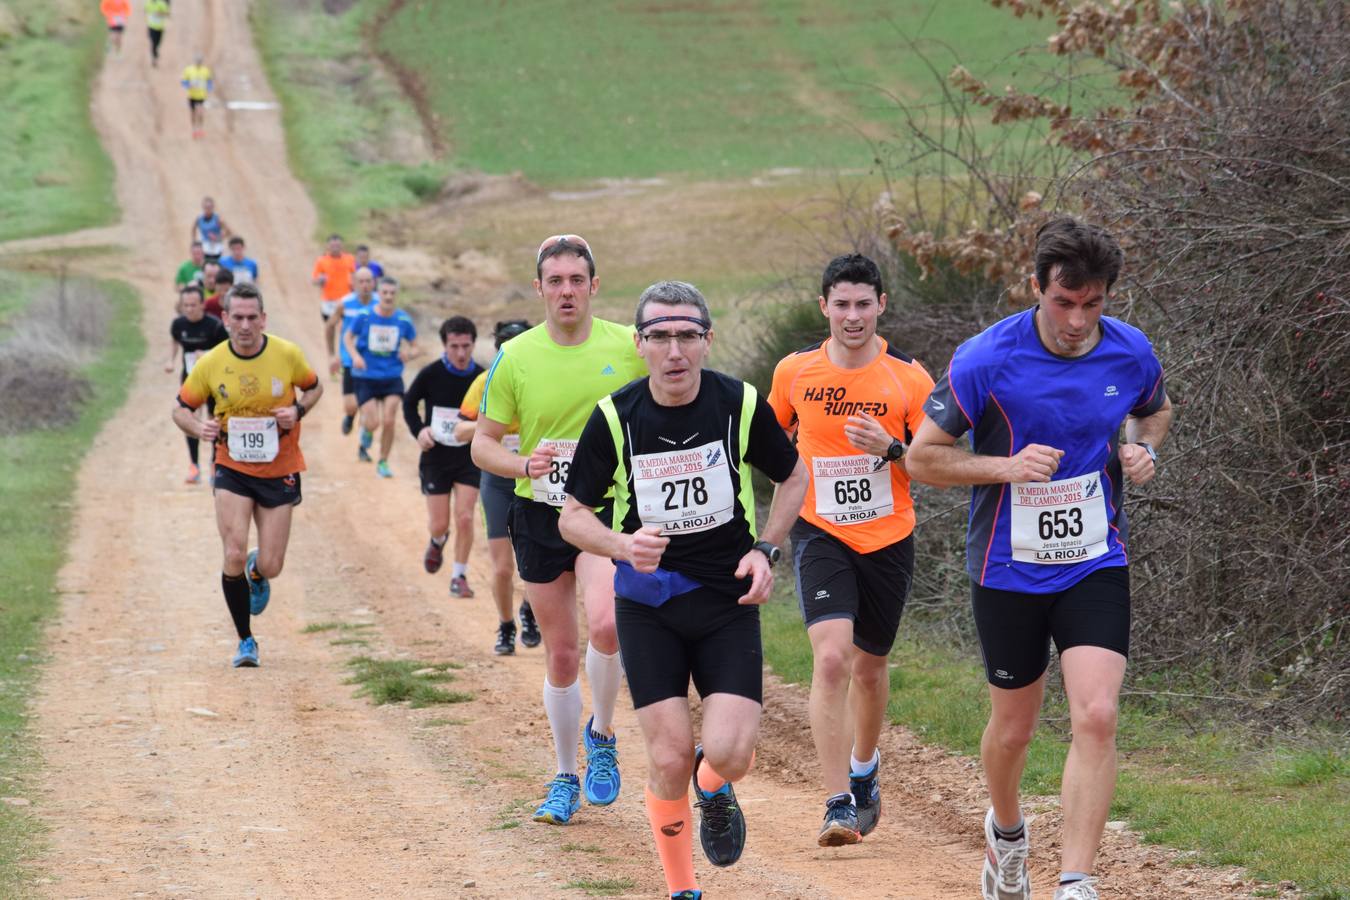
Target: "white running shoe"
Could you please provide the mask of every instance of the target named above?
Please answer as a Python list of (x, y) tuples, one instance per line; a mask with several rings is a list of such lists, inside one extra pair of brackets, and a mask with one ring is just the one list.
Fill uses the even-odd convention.
[[(996, 836), (994, 829), (994, 813), (992, 807), (987, 813), (984, 825), (987, 844), (987, 848), (982, 875), (982, 900), (1031, 900), (1031, 888), (1027, 865), (1029, 831), (1024, 823), (1023, 837), (1017, 841), (1006, 841)], [(1095, 891), (1089, 895), (1081, 895), (1085, 898), (1096, 898)], [(1065, 895), (1069, 897), (1076, 897), (1079, 895)]]
[(1099, 900), (1099, 895), (1095, 886), (1098, 880), (1092, 876), (1085, 879), (1060, 886), (1055, 893), (1054, 900)]

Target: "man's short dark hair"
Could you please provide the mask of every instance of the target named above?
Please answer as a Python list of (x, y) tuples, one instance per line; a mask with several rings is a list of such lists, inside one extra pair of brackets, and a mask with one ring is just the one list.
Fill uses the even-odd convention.
[(1035, 273), (1040, 293), (1045, 293), (1053, 280), (1070, 290), (1078, 290), (1088, 284), (1103, 283), (1108, 291), (1117, 278), (1123, 263), (1123, 252), (1115, 239), (1103, 229), (1069, 216), (1062, 216), (1050, 220), (1039, 229), (1036, 236)]
[(542, 264), (546, 260), (565, 253), (580, 257), (588, 263), (589, 275), (594, 279), (596, 271), (594, 259), (589, 249), (581, 243), (564, 238), (553, 244), (539, 254), (537, 260), (537, 278), (542, 279)]
[(217, 272), (214, 279), (214, 284), (218, 287), (222, 285), (230, 285), (234, 284), (235, 280), (232, 269), (221, 266)]
[(832, 259), (826, 267), (821, 282), (821, 297), (828, 298), (830, 290), (837, 284), (842, 282), (873, 286), (879, 299), (885, 293), (885, 289), (879, 267), (869, 258), (860, 254), (847, 254)]
[(358, 244), (355, 248), (355, 252), (365, 252), (369, 253), (369, 249), (368, 245), (364, 244)]
[(439, 329), (440, 338), (443, 343), (450, 334), (466, 334), (476, 341), (478, 335), (476, 327), (472, 320), (462, 315), (455, 315), (444, 320)]
[(256, 285), (249, 282), (244, 282), (234, 285), (225, 293), (221, 301), (222, 307), (225, 312), (229, 313), (232, 300), (237, 299), (251, 299), (257, 301), (260, 313), (264, 311), (263, 298), (261, 292)]
[(204, 299), (204, 295), (201, 287), (194, 283), (190, 283), (179, 289), (180, 296), (191, 293), (196, 294), (199, 300)]
[(235, 246), (242, 246), (246, 244), (244, 238), (238, 235), (233, 235), (228, 241), (228, 246), (232, 247)]
[(190, 249), (196, 249), (203, 248), (203, 245), (201, 241), (193, 240), (190, 245)]
[(342, 239), (341, 235), (337, 233), (332, 233), (328, 236), (327, 241), (337, 240), (341, 241)]
[(493, 332), (494, 342), (498, 348), (506, 341), (528, 330), (531, 326), (527, 319), (514, 319), (496, 322)]

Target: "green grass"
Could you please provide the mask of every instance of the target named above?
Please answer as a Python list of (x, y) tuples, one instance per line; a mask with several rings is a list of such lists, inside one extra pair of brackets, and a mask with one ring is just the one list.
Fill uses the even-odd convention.
[(346, 623), (338, 621), (323, 621), (308, 624), (301, 630), (301, 634), (308, 634), (332, 631), (347, 631), (374, 628), (374, 623)]
[(933, 95), (934, 78), (920, 58), (906, 47), (902, 32), (921, 39), (944, 77), (958, 55), (978, 74), (991, 75), (997, 84), (1025, 74), (1026, 62), (1003, 57), (1023, 47), (1042, 45), (1053, 25), (1034, 19), (1019, 20), (981, 0), (894, 3), (889, 0), (860, 0), (843, 9), (825, 0), (770, 0), (759, 4), (714, 5), (606, 0), (573, 9), (543, 11), (528, 4), (407, 3), (384, 27), (377, 46), (422, 76), (430, 103), (457, 158), (468, 168), (499, 174), (518, 170), (543, 183), (598, 177), (644, 177), (676, 173), (705, 177), (739, 176), (776, 167), (868, 168), (873, 152), (860, 134), (887, 135), (898, 125), (889, 94), (912, 99)]
[[(0, 509), (8, 512), (0, 518), (0, 583), (5, 586), (0, 595), (0, 796), (23, 796), (36, 759), (27, 726), (27, 705), (42, 656), (42, 629), (58, 609), (56, 575), (66, 557), (67, 535), (78, 464), (101, 426), (124, 401), (134, 367), (146, 348), (139, 329), (140, 306), (134, 291), (122, 284), (102, 283), (101, 288), (115, 308), (103, 356), (84, 370), (94, 392), (74, 425), (64, 429), (0, 437)], [(0, 897), (21, 896), (26, 874), (18, 864), (33, 852), (40, 837), (40, 825), (21, 808), (0, 802)], [(28, 276), (22, 282), (36, 286), (38, 279)], [(23, 515), (8, 514), (22, 509)]]
[(572, 889), (581, 890), (592, 896), (619, 896), (636, 888), (636, 883), (632, 878), (623, 878), (591, 879), (574, 880), (565, 884), (563, 889)]
[[(1265, 882), (1294, 881), (1313, 898), (1350, 900), (1350, 760), (1342, 734), (1310, 735), (1273, 746), (1235, 728), (1190, 727), (1191, 715), (1175, 701), (1141, 695), (1122, 700), (1118, 743), (1121, 753), (1121, 776), (1110, 816), (1125, 820), (1148, 841), (1195, 852), (1191, 859), (1202, 864), (1243, 866)], [(988, 717), (987, 688), (977, 652), (962, 653), (925, 642), (912, 624), (903, 625), (892, 659), (889, 720), (906, 726), (930, 743), (970, 756), (978, 756), (980, 737)], [(783, 679), (808, 686), (811, 679), (811, 652), (789, 584), (781, 587), (764, 611), (763, 628), (766, 660)], [(1068, 715), (1061, 689), (1049, 693), (1040, 729), (1030, 748), (1023, 786), (1028, 794), (1057, 795), (1068, 744)]]
[(0, 201), (0, 241), (64, 232), (109, 223), (116, 217), (112, 165), (97, 138), (89, 114), (92, 79), (102, 59), (105, 32), (95, 4), (54, 3), (50, 0), (0, 0), (14, 24), (13, 34), (0, 33), (0, 97), (4, 97), (4, 127), (0, 129)]
[(439, 684), (453, 681), (455, 676), (448, 671), (455, 664), (447, 663), (431, 663), (414, 660), (379, 660), (364, 655), (347, 661), (354, 673), (347, 683), (360, 685), (356, 695), (368, 697), (374, 705), (407, 702), (414, 708), (443, 704), (465, 702), (474, 699), (472, 694), (456, 691), (445, 691)]
[(369, 211), (395, 209), (414, 205), (435, 194), (451, 168), (447, 162), (430, 159), (409, 159), (405, 149), (422, 130), (414, 109), (393, 79), (384, 74), (363, 43), (363, 33), (385, 0), (360, 0), (342, 15), (328, 15), (319, 3), (299, 5), (281, 0), (263, 0), (252, 7), (253, 31), (272, 87), (281, 101), (291, 167), (308, 186), (318, 209), (320, 234), (337, 231), (352, 241), (362, 238), (364, 217)]

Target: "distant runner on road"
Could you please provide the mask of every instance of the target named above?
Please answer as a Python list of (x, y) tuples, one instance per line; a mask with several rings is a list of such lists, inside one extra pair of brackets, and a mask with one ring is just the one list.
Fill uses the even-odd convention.
[(152, 68), (158, 66), (160, 48), (168, 18), (170, 17), (170, 5), (169, 0), (146, 0), (145, 9), (148, 35), (151, 55)]
[[(666, 281), (649, 286), (638, 299), (635, 340), (650, 374), (601, 399), (581, 434), (565, 488), (568, 497), (560, 519), (561, 534), (581, 550), (614, 560), (615, 617), (625, 670), (649, 757), (646, 809), (672, 899), (693, 900), (701, 895), (692, 865), (690, 783), (702, 812), (699, 839), (710, 863), (728, 867), (740, 858), (746, 839), (746, 822), (732, 785), (746, 774), (752, 762), (762, 706), (763, 661), (758, 606), (769, 599), (779, 548), (802, 504), (808, 473), (765, 400), (750, 385), (703, 367), (713, 339), (711, 315), (704, 296), (689, 283)], [(751, 465), (778, 485), (763, 536), (757, 540)], [(702, 699), (701, 745), (696, 747), (688, 699), (691, 678)], [(614, 530), (593, 512), (612, 494)]]
[[(214, 87), (212, 70), (204, 64), (202, 54), (196, 54), (193, 63), (185, 68), (180, 82), (187, 92), (193, 139), (199, 139), (205, 137), (204, 122), (204, 106)], [(194, 239), (201, 239), (208, 244), (208, 255), (211, 255), (210, 244), (203, 238), (197, 238), (194, 231)], [(217, 257), (221, 251), (217, 249), (215, 253)]]
[[(479, 498), (483, 511), (493, 572), (493, 597), (500, 618), (494, 652), (498, 655), (510, 655), (515, 653), (516, 628), (513, 601), (515, 567), (507, 526), (508, 518), (514, 495), (515, 480), (484, 470), (481, 475)], [(487, 375), (483, 371), (473, 382), (461, 403), (460, 420), (455, 427), (455, 437), (470, 445), (474, 436)], [(537, 647), (542, 639), (528, 599), (523, 599), (519, 610), (521, 643), (528, 648)], [(494, 332), (496, 348), (530, 328), (528, 320), (510, 320), (497, 323)], [(520, 441), (518, 422), (507, 427), (502, 440), (503, 447), (518, 453)]]
[[(228, 339), (228, 332), (220, 320), (205, 314), (201, 289), (196, 285), (185, 285), (180, 291), (178, 307), (181, 313), (170, 325), (171, 351), (164, 370), (168, 374), (178, 369), (181, 384), (185, 381), (199, 359), (209, 350)], [(189, 434), (186, 438), (190, 460), (189, 472), (185, 483), (194, 484), (200, 482), (199, 454), (199, 439)], [(214, 399), (207, 397), (208, 416), (214, 415)]]
[(379, 282), (378, 303), (365, 315), (358, 317), (344, 339), (352, 364), (353, 382), (360, 410), (362, 427), (358, 455), (360, 461), (370, 461), (369, 451), (376, 427), (380, 428), (380, 448), (376, 471), (379, 477), (392, 478), (388, 462), (404, 392), (403, 373), (405, 361), (418, 356), (416, 327), (410, 315), (396, 306), (399, 283), (390, 275)]
[(109, 44), (115, 53), (120, 53), (126, 25), (131, 13), (129, 0), (100, 0), (100, 12), (104, 16), (108, 29)]
[[(219, 445), (214, 482), (216, 516), (223, 547), (222, 590), (240, 641), (232, 663), (236, 668), (258, 666), (258, 645), (252, 634), (250, 616), (262, 614), (270, 599), (270, 581), (282, 571), (290, 532), (293, 507), (301, 502), (301, 475), (306, 465), (300, 449), (300, 421), (322, 396), (323, 385), (297, 345), (265, 332), (266, 320), (262, 295), (253, 284), (234, 286), (224, 300), (230, 338), (197, 361), (180, 390), (172, 419), (186, 435)], [(194, 412), (210, 398), (216, 402), (215, 416), (202, 423)], [(257, 524), (258, 547), (248, 551), (250, 523)]]
[(376, 281), (369, 268), (363, 267), (356, 270), (353, 280), (356, 289), (342, 300), (334, 315), (325, 320), (325, 340), (329, 356), (330, 374), (337, 375), (340, 371), (343, 409), (344, 414), (341, 425), (342, 435), (350, 434), (358, 409), (355, 385), (351, 371), (351, 358), (345, 340), (358, 318), (368, 313), (374, 306), (377, 300), (375, 289)]
[(339, 302), (352, 291), (352, 278), (357, 267), (353, 255), (343, 252), (343, 238), (334, 232), (327, 240), (326, 250), (315, 262), (312, 273), (312, 283), (320, 289), (320, 312), (325, 323), (335, 311)]
[(368, 246), (364, 244), (360, 244), (355, 248), (354, 255), (354, 261), (357, 269), (364, 267), (369, 269), (374, 277), (378, 280), (386, 274), (384, 267), (379, 263), (370, 259), (370, 250)]
[[(987, 848), (981, 887), (986, 900), (1021, 900), (1031, 895), (1027, 872), (1028, 832), (1020, 807), (1020, 781), (1042, 705), (1051, 641), (1058, 650), (1073, 736), (1063, 774), (1060, 900), (1097, 900), (1093, 866), (1117, 780), (1116, 739), (1118, 702), (1128, 654), (1131, 611), (1124, 500), (1125, 479), (1141, 485), (1154, 477), (1158, 451), (1173, 418), (1160, 363), (1144, 333), (1102, 311), (1124, 261), (1117, 240), (1100, 228), (1063, 216), (1044, 224), (1036, 236), (1034, 286), (1038, 306), (1005, 318), (959, 346), (931, 397), (906, 462), (913, 477), (935, 485), (973, 485), (966, 552), (973, 610), (993, 706), (980, 751), (992, 802), (984, 823)], [(972, 433), (973, 453), (954, 446), (966, 432)]]
[(881, 814), (878, 743), (887, 707), (890, 677), (889, 658), (914, 572), (914, 508), (903, 458), (907, 446), (923, 420), (922, 406), (934, 384), (924, 367), (875, 333), (887, 300), (879, 268), (864, 255), (835, 257), (825, 268), (818, 302), (829, 327), (829, 339), (784, 358), (775, 369), (769, 401), (781, 426), (795, 436), (812, 484), (792, 531), (793, 559), (800, 607), (814, 655), (809, 707), (811, 727), (826, 793), (824, 821), (816, 840), (823, 846), (854, 844), (876, 827)]
[[(546, 238), (537, 250), (535, 289), (544, 304), (545, 322), (505, 343), (490, 368), (472, 449), (473, 459), (483, 470), (517, 479), (509, 529), (520, 577), (529, 584), (528, 594), (543, 636), (546, 660), (544, 704), (553, 738), (558, 771), (533, 821), (566, 826), (579, 809), (582, 790), (577, 761), (577, 738), (583, 707), (579, 678), (577, 592), (580, 587), (587, 617), (586, 671), (591, 690), (593, 716), (581, 734), (587, 755), (584, 791), (591, 805), (608, 805), (617, 799), (621, 785), (612, 720), (622, 673), (613, 618), (613, 565), (609, 559), (581, 551), (564, 540), (558, 530), (558, 512), (567, 498), (562, 489), (573, 460), (576, 443), (596, 401), (646, 373), (634, 349), (631, 329), (593, 316), (589, 304), (600, 286), (590, 245), (577, 235), (563, 234)], [(506, 429), (519, 421), (520, 453), (505, 447)]]
[(190, 230), (190, 240), (202, 244), (205, 259), (210, 262), (219, 262), (221, 256), (225, 251), (225, 241), (232, 233), (229, 227), (216, 210), (214, 198), (207, 196), (202, 199), (202, 212), (194, 218)]
[(231, 271), (235, 283), (251, 282), (255, 284), (259, 283), (259, 267), (255, 260), (246, 256), (246, 245), (243, 237), (236, 234), (229, 238), (228, 243), (229, 253), (219, 259), (220, 266)]
[(478, 331), (471, 320), (461, 315), (445, 319), (439, 330), (443, 351), (441, 357), (427, 365), (416, 376), (403, 397), (403, 417), (422, 451), (419, 462), (419, 474), (428, 514), (429, 541), (424, 554), (424, 567), (428, 573), (437, 573), (443, 564), (443, 548), (450, 536), (452, 495), (454, 535), (453, 562), (449, 592), (454, 597), (471, 598), (475, 595), (467, 582), (467, 567), (473, 540), (473, 512), (479, 496), (480, 470), (472, 462), (469, 444), (455, 434), (465, 393), (484, 370), (472, 357)]
[(175, 286), (180, 289), (194, 282), (200, 284), (204, 266), (206, 262), (203, 248), (200, 241), (195, 240), (190, 243), (190, 259), (181, 264), (175, 275)]

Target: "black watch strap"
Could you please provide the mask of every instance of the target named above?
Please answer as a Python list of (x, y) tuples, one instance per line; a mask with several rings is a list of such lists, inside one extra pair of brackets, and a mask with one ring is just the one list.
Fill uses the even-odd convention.
[(898, 438), (893, 438), (884, 458), (891, 463), (902, 459), (907, 451), (907, 445)]
[(780, 548), (773, 544), (766, 541), (756, 541), (751, 549), (757, 550), (765, 555), (771, 566), (777, 563), (782, 554)]

